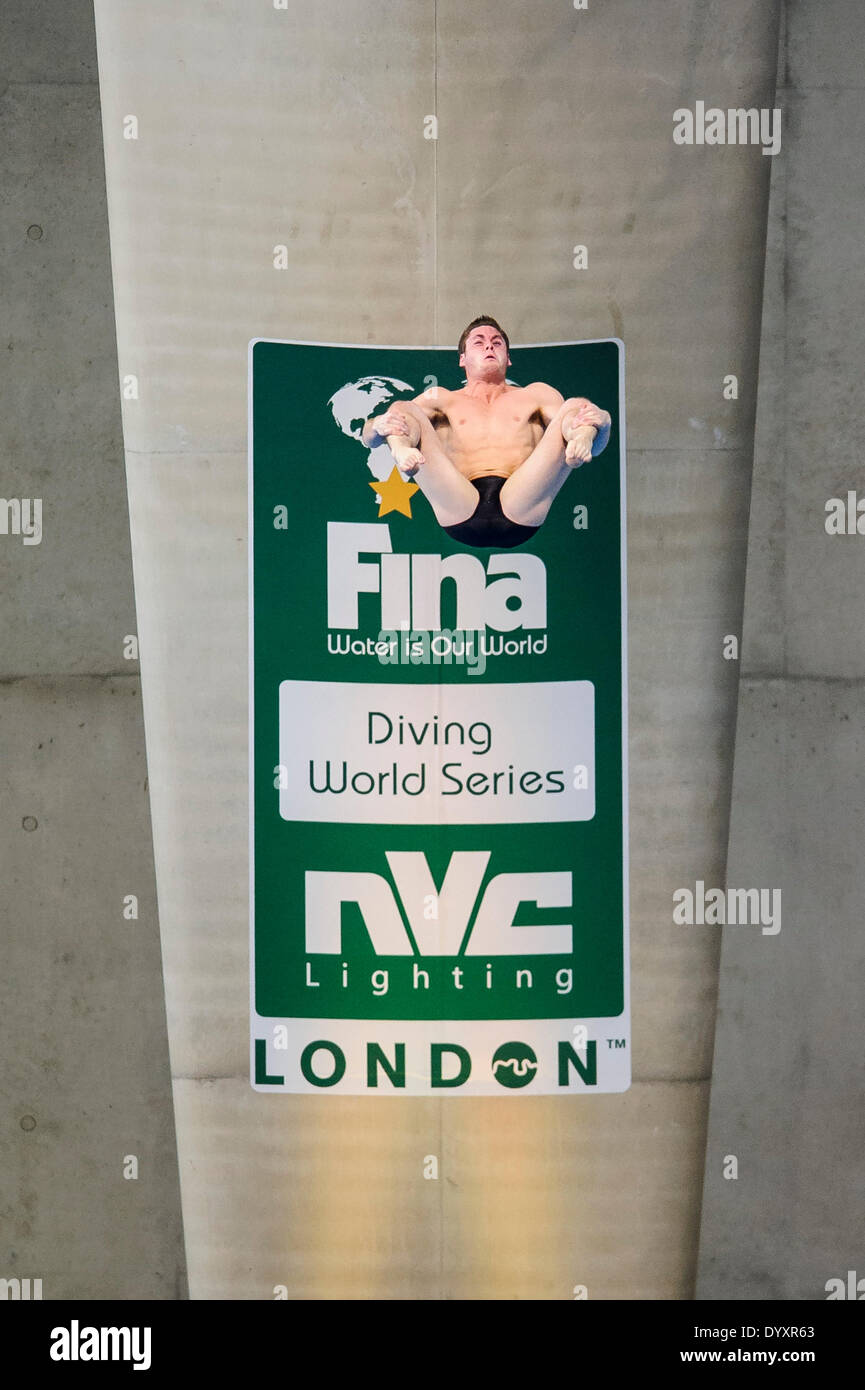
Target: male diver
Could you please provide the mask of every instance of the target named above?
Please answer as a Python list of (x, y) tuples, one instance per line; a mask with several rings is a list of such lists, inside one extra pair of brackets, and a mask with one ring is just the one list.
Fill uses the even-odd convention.
[(611, 416), (584, 398), (566, 398), (542, 381), (524, 387), (508, 384), (505, 374), (510, 363), (508, 337), (495, 320), (484, 315), (468, 325), (459, 339), (459, 365), (465, 370), (466, 384), (455, 392), (436, 386), (413, 400), (393, 403), (383, 414), (366, 420), (362, 433), (363, 444), (371, 449), (386, 441), (402, 474), (413, 477), (430, 503), (442, 528), (456, 541), (474, 547), (511, 548), (525, 542), (538, 530), (571, 470), (600, 453), (609, 441)]

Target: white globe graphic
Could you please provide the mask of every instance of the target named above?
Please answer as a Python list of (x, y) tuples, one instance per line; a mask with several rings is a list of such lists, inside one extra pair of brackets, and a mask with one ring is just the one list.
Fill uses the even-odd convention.
[[(335, 421), (343, 434), (360, 442), (362, 429), (366, 419), (375, 414), (380, 414), (392, 400), (407, 393), (418, 394), (413, 386), (397, 379), (383, 376), (367, 376), (338, 388), (328, 402)], [(364, 448), (367, 457), (366, 461), (372, 476), (378, 480), (387, 479), (394, 466), (394, 459), (385, 443), (371, 450)]]

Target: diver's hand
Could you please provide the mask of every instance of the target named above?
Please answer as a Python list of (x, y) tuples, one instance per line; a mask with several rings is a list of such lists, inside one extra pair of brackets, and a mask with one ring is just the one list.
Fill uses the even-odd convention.
[(385, 438), (392, 436), (406, 437), (412, 443), (418, 442), (413, 437), (418, 428), (416, 422), (412, 421), (411, 425), (404, 414), (397, 407), (392, 406), (381, 416), (374, 418), (374, 425), (380, 437)]

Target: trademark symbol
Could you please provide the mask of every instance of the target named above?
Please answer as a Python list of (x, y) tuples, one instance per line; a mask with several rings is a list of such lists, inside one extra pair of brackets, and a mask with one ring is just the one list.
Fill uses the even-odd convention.
[(608, 1049), (614, 1048), (621, 1049), (625, 1048), (627, 1044), (626, 1039), (622, 1038), (607, 1038)]

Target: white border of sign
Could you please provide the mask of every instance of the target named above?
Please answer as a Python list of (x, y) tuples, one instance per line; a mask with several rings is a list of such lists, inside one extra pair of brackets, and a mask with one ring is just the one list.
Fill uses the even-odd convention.
[[(249, 931), (250, 1075), (253, 1090), (277, 1094), (313, 1094), (461, 1096), (495, 1095), (499, 1100), (510, 1093), (490, 1077), (474, 1083), (470, 1090), (433, 1088), (420, 1077), (409, 1074), (406, 1088), (382, 1087), (373, 1091), (360, 1084), (360, 1073), (350, 1058), (350, 1034), (363, 1021), (382, 1043), (412, 1035), (417, 1043), (459, 1041), (471, 1033), (477, 1044), (493, 1047), (511, 1034), (540, 1048), (559, 1039), (571, 1041), (575, 1027), (584, 1024), (588, 1039), (603, 1043), (611, 1030), (628, 1041), (621, 1060), (616, 1049), (598, 1050), (598, 1085), (589, 1087), (573, 1078), (568, 1086), (549, 1091), (528, 1091), (527, 1096), (618, 1093), (629, 1089), (631, 1081), (629, 819), (628, 705), (627, 506), (624, 342), (616, 337), (561, 342), (512, 344), (512, 349), (590, 346), (611, 342), (618, 346), (620, 509), (622, 732), (622, 775), (624, 1007), (621, 1016), (598, 1019), (444, 1021), (438, 1024), (425, 1020), (293, 1020), (261, 1017), (255, 1009), (254, 931), (255, 915), (254, 808), (254, 707), (253, 350), (257, 343), (311, 347), (345, 348), (366, 351), (404, 351), (409, 353), (453, 350), (453, 344), (439, 346), (336, 343), (289, 339), (255, 338), (249, 341), (247, 352), (248, 390), (248, 487), (249, 827)], [(349, 1063), (341, 1083), (328, 1087), (309, 1085), (302, 1077), (290, 1050), (274, 1056), (268, 1047), (268, 1060), (284, 1070), (285, 1085), (259, 1085), (255, 1083), (255, 1040), (280, 1024), (288, 1027), (290, 1039), (302, 1046), (324, 1028), (333, 1043), (344, 1044)]]

